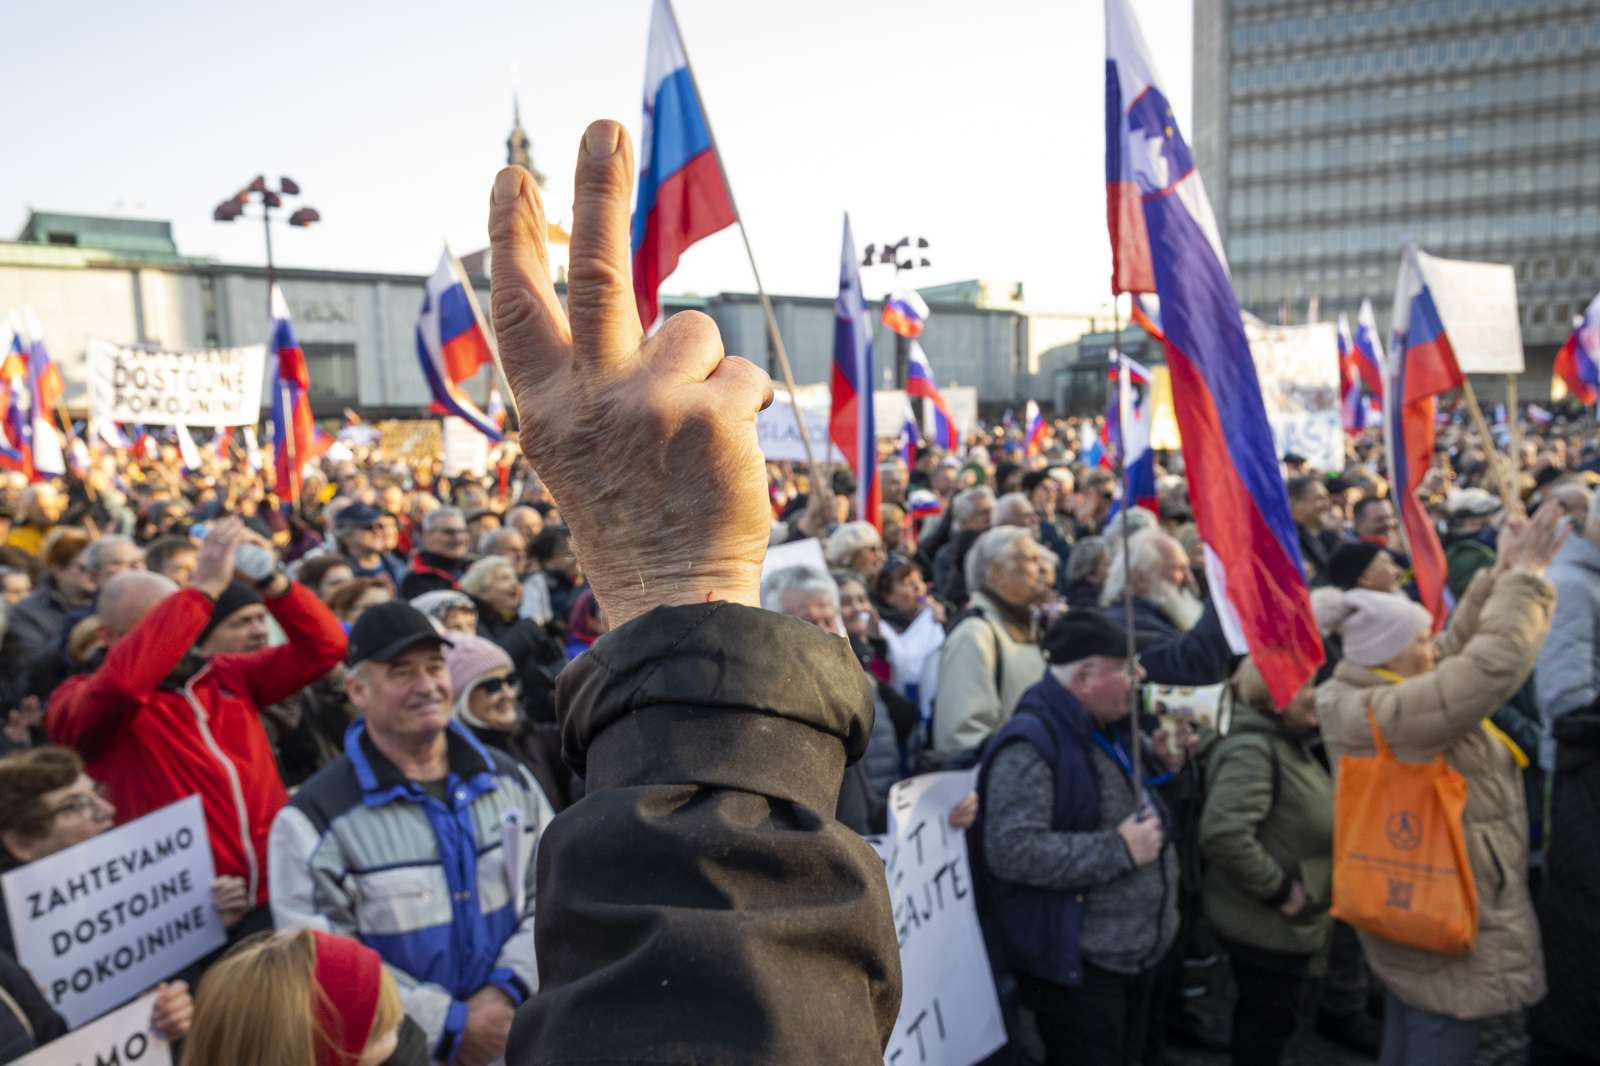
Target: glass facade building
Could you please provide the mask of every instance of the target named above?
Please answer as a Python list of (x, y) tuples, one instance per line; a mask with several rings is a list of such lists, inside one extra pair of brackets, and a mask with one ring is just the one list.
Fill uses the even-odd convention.
[(1410, 238), (1432, 254), (1515, 265), (1530, 377), (1547, 376), (1553, 353), (1600, 285), (1600, 2), (1580, 0), (1195, 0), (1195, 152), (1223, 233), (1240, 303), (1267, 321), (1303, 320), (1314, 297), (1325, 321), (1371, 297), (1383, 331), (1387, 329), (1400, 248)]

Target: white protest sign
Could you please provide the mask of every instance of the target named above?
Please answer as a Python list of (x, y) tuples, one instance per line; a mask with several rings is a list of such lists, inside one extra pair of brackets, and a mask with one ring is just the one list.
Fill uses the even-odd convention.
[(772, 574), (789, 568), (800, 567), (811, 570), (824, 577), (828, 577), (830, 572), (826, 562), (821, 541), (814, 537), (769, 547), (763, 564), (762, 577), (763, 582)]
[(978, 421), (978, 407), (977, 388), (970, 386), (960, 386), (952, 385), (940, 388), (941, 395), (944, 399), (963, 441)]
[[(774, 389), (774, 402), (757, 416), (758, 443), (765, 458), (772, 462), (786, 461), (803, 462), (807, 457), (793, 413), (793, 402), (787, 389)], [(831, 401), (826, 386), (802, 386), (797, 392), (802, 416), (813, 454), (819, 462), (837, 461), (837, 449), (830, 446), (828, 430)]]
[(1416, 257), (1461, 370), (1465, 373), (1507, 374), (1524, 372), (1524, 353), (1518, 313), (1515, 272), (1510, 264), (1451, 260), (1434, 257), (1419, 250)]
[(972, 1066), (1006, 1043), (1004, 1025), (977, 916), (964, 831), (949, 827), (948, 814), (974, 787), (974, 770), (921, 775), (895, 784), (889, 795), (889, 832), (881, 847), (900, 948), (903, 982), (900, 1013), (884, 1055), (885, 1066)]
[(225, 935), (211, 900), (214, 865), (200, 800), (194, 795), (108, 832), (0, 876), (18, 959), (40, 986), (52, 1005), (74, 1029), (165, 979), (224, 943)]
[(442, 419), (442, 460), (444, 476), (453, 478), (465, 473), (482, 477), (488, 469), (489, 439), (466, 421), (455, 416), (447, 416)]
[(177, 351), (121, 346), (92, 338), (86, 351), (91, 415), (101, 423), (114, 422), (153, 425), (182, 425), (213, 428), (255, 424), (260, 419), (265, 359), (265, 346)]
[(79, 1028), (14, 1062), (13, 1066), (171, 1066), (173, 1060), (169, 1042), (151, 1029), (150, 1024), (156, 993), (152, 992), (86, 1026)]
[(1344, 469), (1344, 438), (1339, 406), (1337, 329), (1331, 322), (1292, 326), (1269, 326), (1246, 323), (1246, 331), (1278, 457), (1294, 452), (1306, 458), (1312, 467), (1326, 471)]

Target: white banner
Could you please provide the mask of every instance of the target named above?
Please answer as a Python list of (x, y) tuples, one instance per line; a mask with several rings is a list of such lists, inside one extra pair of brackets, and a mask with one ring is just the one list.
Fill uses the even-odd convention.
[(1344, 441), (1338, 395), (1338, 351), (1335, 324), (1328, 323), (1288, 326), (1258, 326), (1247, 322), (1246, 331), (1278, 457), (1294, 452), (1306, 458), (1311, 467), (1325, 471), (1344, 470)]
[(153, 425), (178, 425), (213, 428), (256, 424), (261, 418), (265, 349), (263, 345), (226, 349), (207, 349), (184, 352), (122, 346), (92, 338), (86, 351), (91, 415), (101, 422)]
[(28, 970), (54, 1007), (74, 1029), (151, 987), (223, 944), (226, 936), (212, 902), (213, 860), (199, 796), (191, 796), (108, 832), (0, 876), (18, 960)]
[(86, 1026), (78, 1028), (57, 1040), (15, 1061), (14, 1066), (171, 1066), (173, 1060), (169, 1042), (151, 1029), (150, 1024), (156, 993), (152, 992)]
[(1451, 260), (1434, 257), (1418, 250), (1418, 262), (1462, 372), (1503, 374), (1524, 373), (1524, 354), (1520, 328), (1514, 267), (1508, 264)]
[(889, 834), (877, 843), (885, 861), (892, 908), (900, 946), (903, 981), (900, 1013), (884, 1055), (885, 1066), (970, 1066), (996, 1051), (1007, 1039), (976, 911), (964, 831), (949, 827), (948, 814), (974, 788), (975, 770), (926, 774), (896, 783), (889, 795)]
[(465, 420), (454, 416), (447, 416), (442, 419), (442, 459), (444, 476), (454, 478), (464, 473), (480, 477), (486, 474), (488, 467), (489, 439)]
[[(776, 388), (773, 402), (757, 419), (758, 442), (764, 456), (770, 462), (804, 462), (807, 457), (793, 414), (793, 402), (787, 389)], [(814, 456), (820, 462), (839, 462), (838, 451), (829, 444), (828, 429), (831, 401), (827, 385), (800, 386), (797, 391), (801, 413)]]

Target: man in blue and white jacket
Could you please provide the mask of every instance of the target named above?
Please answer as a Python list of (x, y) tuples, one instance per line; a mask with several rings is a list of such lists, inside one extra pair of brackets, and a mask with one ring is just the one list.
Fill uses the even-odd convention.
[(270, 898), (277, 928), (312, 927), (355, 938), (378, 951), (397, 983), (408, 1015), (427, 1033), (435, 1060), (482, 1066), (502, 1058), (514, 1010), (538, 988), (534, 938), (535, 856), (539, 837), (554, 812), (530, 775), (505, 755), (482, 746), (452, 718), (444, 638), (415, 607), (398, 601), (368, 609), (353, 627), (349, 642), (347, 695), (362, 717), (345, 733), (345, 755), (308, 780), (272, 824), (269, 847)]

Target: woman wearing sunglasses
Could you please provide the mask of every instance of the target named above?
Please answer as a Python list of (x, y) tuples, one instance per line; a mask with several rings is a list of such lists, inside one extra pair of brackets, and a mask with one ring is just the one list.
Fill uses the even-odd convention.
[(552, 722), (535, 722), (528, 719), (522, 706), (520, 688), (510, 655), (491, 639), (475, 635), (451, 634), (446, 654), (455, 715), (483, 745), (500, 749), (526, 767), (557, 814), (582, 795), (582, 782), (567, 769), (560, 756), (561, 741), (559, 727)]

